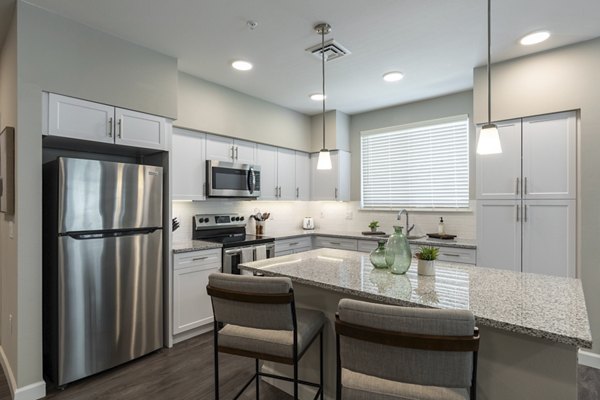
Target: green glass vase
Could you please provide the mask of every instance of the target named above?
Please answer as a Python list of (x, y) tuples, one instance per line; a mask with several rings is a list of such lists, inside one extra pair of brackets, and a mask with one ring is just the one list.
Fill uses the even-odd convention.
[(385, 246), (386, 242), (385, 240), (378, 240), (378, 247), (371, 252), (369, 256), (371, 262), (375, 268), (388, 268), (386, 257), (386, 250)]
[(404, 274), (410, 268), (412, 256), (409, 243), (405, 235), (403, 234), (401, 226), (394, 226), (394, 232), (388, 239), (386, 247), (385, 258), (391, 273), (396, 274)]

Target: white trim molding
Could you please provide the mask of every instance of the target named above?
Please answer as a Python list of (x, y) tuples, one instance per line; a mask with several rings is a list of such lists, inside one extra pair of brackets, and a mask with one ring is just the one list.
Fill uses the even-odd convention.
[(580, 349), (578, 353), (578, 364), (597, 369), (600, 369), (600, 354), (594, 353), (590, 351)]
[(8, 382), (12, 400), (36, 400), (45, 397), (46, 393), (46, 385), (44, 381), (40, 381), (17, 389), (16, 381), (12, 369), (9, 364), (2, 346), (0, 346), (0, 363)]

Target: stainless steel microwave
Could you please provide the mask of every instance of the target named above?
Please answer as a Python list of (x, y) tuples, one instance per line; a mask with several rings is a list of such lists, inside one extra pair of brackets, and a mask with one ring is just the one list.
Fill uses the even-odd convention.
[(207, 160), (207, 193), (208, 197), (223, 197), (246, 198), (258, 198), (260, 195), (260, 186), (261, 177), (260, 166), (219, 161)]

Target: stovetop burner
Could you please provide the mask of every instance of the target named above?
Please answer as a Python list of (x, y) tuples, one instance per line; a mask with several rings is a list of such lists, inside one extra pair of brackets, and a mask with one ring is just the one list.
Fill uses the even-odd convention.
[(259, 236), (251, 234), (246, 234), (244, 218), (234, 214), (219, 215), (211, 214), (209, 215), (195, 215), (193, 218), (193, 224), (192, 239), (197, 240), (203, 240), (222, 244), (224, 248), (238, 247), (252, 245), (274, 242), (274, 238), (266, 236)]

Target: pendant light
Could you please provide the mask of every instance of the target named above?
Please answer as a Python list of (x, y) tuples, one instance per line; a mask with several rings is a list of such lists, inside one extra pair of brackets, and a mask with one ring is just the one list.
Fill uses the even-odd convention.
[(326, 23), (319, 23), (314, 28), (317, 33), (321, 35), (322, 43), (321, 50), (322, 72), (322, 126), (323, 146), (319, 153), (317, 168), (319, 170), (328, 170), (332, 169), (331, 159), (329, 150), (325, 146), (326, 129), (325, 128), (325, 104), (326, 100), (325, 87), (325, 62), (324, 39), (325, 35), (331, 32), (331, 26)]
[(487, 33), (488, 37), (487, 46), (487, 78), (488, 88), (487, 92), (488, 98), (488, 122), (481, 129), (477, 146), (477, 153), (481, 155), (496, 154), (502, 153), (501, 143), (500, 142), (497, 126), (491, 122), (491, 43), (491, 0), (488, 0), (488, 11), (487, 9), (488, 16)]

